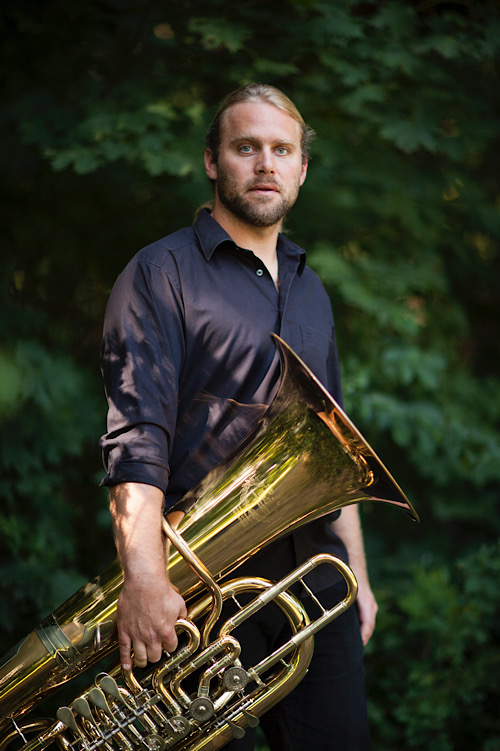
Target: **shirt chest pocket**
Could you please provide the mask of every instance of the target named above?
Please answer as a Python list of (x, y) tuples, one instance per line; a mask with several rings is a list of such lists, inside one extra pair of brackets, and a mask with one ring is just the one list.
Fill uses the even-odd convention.
[(323, 330), (309, 326), (304, 326), (288, 322), (282, 329), (282, 337), (311, 370), (316, 377), (324, 384), (328, 383), (328, 366), (331, 351), (334, 345), (330, 336)]

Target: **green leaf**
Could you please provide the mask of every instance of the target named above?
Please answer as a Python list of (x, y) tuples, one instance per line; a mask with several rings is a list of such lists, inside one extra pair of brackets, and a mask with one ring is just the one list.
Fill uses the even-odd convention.
[(294, 64), (281, 62), (262, 58), (257, 60), (254, 67), (256, 72), (261, 75), (284, 76), (298, 73), (298, 69)]
[(250, 35), (249, 29), (242, 25), (233, 23), (222, 19), (215, 19), (207, 17), (194, 17), (189, 20), (188, 26), (189, 30), (197, 34), (201, 37), (202, 45), (208, 50), (216, 50), (221, 47), (225, 47), (230, 52), (237, 52), (243, 48), (245, 41)]
[(431, 152), (436, 150), (437, 146), (437, 139), (430, 129), (423, 124), (412, 120), (400, 120), (385, 124), (380, 130), (380, 135), (384, 138), (394, 143), (395, 146), (408, 153), (412, 153), (422, 148)]

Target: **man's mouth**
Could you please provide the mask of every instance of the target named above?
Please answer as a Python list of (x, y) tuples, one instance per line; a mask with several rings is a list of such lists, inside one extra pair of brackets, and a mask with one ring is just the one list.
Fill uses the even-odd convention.
[(257, 184), (250, 187), (250, 192), (256, 192), (266, 194), (271, 194), (279, 191), (278, 186), (274, 184)]

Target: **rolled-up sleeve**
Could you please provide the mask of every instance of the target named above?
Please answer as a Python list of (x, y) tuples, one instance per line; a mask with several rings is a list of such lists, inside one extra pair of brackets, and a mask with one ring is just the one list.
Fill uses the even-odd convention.
[(101, 484), (109, 486), (124, 482), (138, 482), (154, 485), (165, 491), (168, 484), (170, 455), (177, 417), (179, 375), (183, 362), (185, 337), (182, 298), (174, 276), (154, 263), (133, 260), (117, 279), (108, 302), (104, 323), (101, 365), (108, 404), (107, 432), (100, 440), (106, 474)]

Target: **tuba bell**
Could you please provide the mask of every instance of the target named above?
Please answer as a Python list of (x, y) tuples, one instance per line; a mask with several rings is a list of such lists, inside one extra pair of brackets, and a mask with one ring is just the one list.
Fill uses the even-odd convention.
[[(274, 399), (259, 422), (236, 449), (214, 469), (172, 509), (183, 513), (176, 527), (164, 520), (164, 533), (170, 544), (169, 577), (187, 602), (188, 617), (177, 622), (179, 649), (146, 668), (123, 672), (119, 666), (115, 608), (124, 577), (117, 559), (60, 606), (4, 657), (0, 664), (0, 751), (12, 745), (23, 751), (40, 751), (54, 744), (64, 751), (133, 751), (137, 749), (188, 751), (214, 750), (239, 737), (301, 680), (312, 656), (315, 633), (353, 604), (357, 593), (356, 579), (344, 561), (327, 554), (316, 555), (277, 583), (258, 577), (228, 579), (229, 574), (265, 546), (309, 522), (347, 505), (377, 500), (401, 507), (417, 522), (418, 514), (390, 474), (348, 417), (297, 355), (278, 337), (273, 335), (281, 360), (281, 381)], [(237, 633), (238, 626), (271, 603), (279, 607), (290, 629), (290, 637), (281, 647), (255, 665), (246, 667)], [(346, 581), (346, 598), (327, 611), (320, 604), (320, 615), (313, 620), (290, 589), (299, 584), (307, 588), (306, 576), (318, 566), (333, 566)], [(88, 687), (67, 706), (61, 706), (53, 719), (30, 718), (31, 710), (54, 691), (91, 668), (97, 673)], [(237, 603), (236, 613), (220, 618), (227, 600)]]

